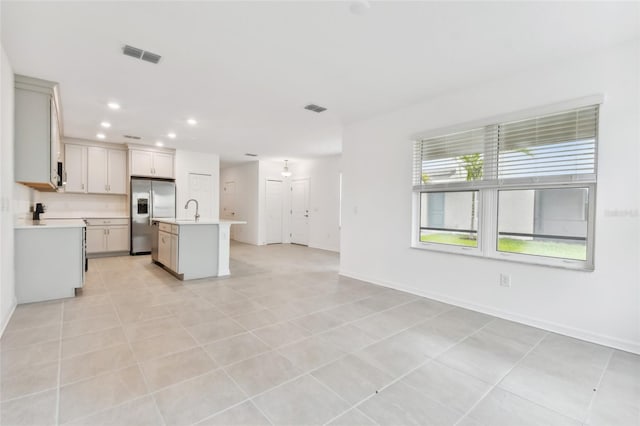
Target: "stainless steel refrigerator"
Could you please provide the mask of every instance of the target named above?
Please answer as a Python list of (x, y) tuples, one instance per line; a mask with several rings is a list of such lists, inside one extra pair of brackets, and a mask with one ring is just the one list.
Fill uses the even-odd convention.
[(175, 218), (176, 192), (175, 182), (170, 180), (165, 180), (145, 178), (131, 178), (131, 185), (131, 255), (151, 253), (152, 243), (152, 218)]

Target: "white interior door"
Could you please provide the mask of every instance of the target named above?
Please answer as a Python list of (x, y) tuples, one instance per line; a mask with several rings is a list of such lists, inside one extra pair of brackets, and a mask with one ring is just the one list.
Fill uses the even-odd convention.
[[(221, 199), (221, 219), (232, 220), (236, 219), (235, 208), (236, 210), (236, 203), (235, 199), (236, 185), (235, 181), (225, 181), (222, 188)], [(230, 239), (235, 239), (235, 230), (236, 226), (230, 226)]]
[[(209, 174), (189, 173), (188, 188), (189, 199), (194, 199), (198, 201), (199, 213), (201, 218), (209, 218), (213, 217), (213, 177)], [(186, 213), (188, 217), (195, 217), (195, 203), (190, 203), (188, 212)]]
[(291, 242), (295, 244), (308, 245), (309, 231), (309, 179), (292, 180), (291, 193)]
[(265, 199), (266, 209), (266, 243), (271, 244), (282, 243), (282, 232), (283, 218), (282, 214), (283, 192), (283, 185), (282, 181), (276, 180), (266, 180), (266, 195)]

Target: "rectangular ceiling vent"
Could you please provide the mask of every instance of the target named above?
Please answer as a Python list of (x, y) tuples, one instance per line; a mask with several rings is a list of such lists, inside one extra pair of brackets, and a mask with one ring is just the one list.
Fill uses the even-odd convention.
[(125, 138), (137, 140), (143, 139), (139, 136), (129, 135), (123, 135)]
[(258, 155), (259, 154), (250, 153), (246, 153), (243, 155), (253, 157), (257, 157)]
[(137, 48), (126, 44), (123, 48), (123, 54), (132, 57), (139, 59), (156, 64), (160, 61), (161, 57), (160, 55)]
[(308, 105), (307, 105), (303, 108), (317, 113), (320, 113), (328, 109), (314, 104), (310, 104)]

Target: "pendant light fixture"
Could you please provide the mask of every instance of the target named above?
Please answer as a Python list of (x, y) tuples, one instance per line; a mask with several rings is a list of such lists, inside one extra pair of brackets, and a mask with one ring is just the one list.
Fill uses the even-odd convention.
[(285, 177), (290, 177), (292, 174), (290, 170), (289, 172), (288, 164), (288, 160), (285, 160), (285, 164), (283, 169), (281, 173), (282, 176)]

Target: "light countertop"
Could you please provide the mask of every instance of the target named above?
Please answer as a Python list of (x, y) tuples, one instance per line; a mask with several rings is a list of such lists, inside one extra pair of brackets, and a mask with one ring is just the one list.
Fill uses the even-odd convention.
[(39, 221), (27, 220), (20, 220), (16, 221), (14, 225), (14, 229), (36, 229), (59, 228), (72, 228), (85, 227), (86, 225), (84, 221), (80, 219), (44, 219)]
[(197, 222), (192, 219), (161, 218), (153, 218), (153, 220), (164, 223), (179, 225), (217, 225), (226, 224), (230, 225), (235, 224), (245, 224), (248, 222), (244, 221), (222, 220), (210, 218), (200, 218)]

